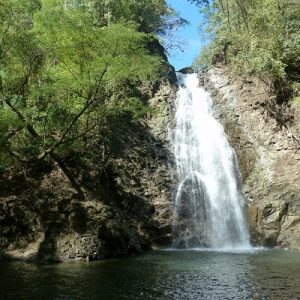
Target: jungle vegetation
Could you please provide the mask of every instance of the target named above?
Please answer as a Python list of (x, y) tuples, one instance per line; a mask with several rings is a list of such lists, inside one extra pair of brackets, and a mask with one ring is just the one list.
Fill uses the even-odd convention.
[(149, 45), (155, 43), (158, 34), (164, 35), (186, 22), (163, 0), (41, 0), (0, 0), (0, 171), (18, 164), (28, 164), (43, 160), (57, 163), (68, 178), (80, 196), (84, 196), (71, 171), (65, 162), (65, 157), (75, 152), (84, 152), (95, 144), (108, 145), (113, 127), (124, 121), (123, 114), (128, 122), (141, 117), (147, 109), (139, 96), (138, 86), (159, 80), (163, 71), (163, 61), (161, 56), (150, 53)]
[(211, 1), (201, 0), (189, 0), (199, 6), (205, 17), (206, 29), (206, 33), (209, 41), (202, 51), (196, 61), (196, 65), (202, 69), (216, 62), (221, 62), (228, 65), (239, 74), (246, 74), (257, 77), (264, 81), (270, 86), (270, 90), (276, 94), (278, 102), (281, 103), (293, 98), (299, 97), (300, 83), (300, 2), (297, 0), (215, 0)]

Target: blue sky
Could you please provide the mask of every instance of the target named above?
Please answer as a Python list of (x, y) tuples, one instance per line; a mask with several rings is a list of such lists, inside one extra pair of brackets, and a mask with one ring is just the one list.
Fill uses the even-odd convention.
[(190, 24), (181, 29), (177, 34), (177, 37), (185, 42), (184, 52), (178, 51), (170, 51), (169, 60), (172, 65), (178, 70), (184, 67), (192, 65), (193, 60), (199, 53), (201, 48), (202, 42), (199, 32), (198, 28), (201, 21), (201, 16), (198, 9), (195, 5), (191, 4), (186, 0), (167, 0), (170, 6), (180, 13), (181, 16), (190, 22)]

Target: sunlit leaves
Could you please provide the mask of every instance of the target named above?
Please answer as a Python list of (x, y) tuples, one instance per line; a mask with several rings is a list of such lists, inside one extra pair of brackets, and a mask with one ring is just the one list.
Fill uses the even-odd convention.
[[(291, 70), (293, 70), (293, 76), (299, 77), (296, 70), (300, 68), (300, 63), (299, 59), (300, 51), (300, 7), (297, 1), (267, 0), (215, 0), (206, 12), (209, 18), (209, 23), (208, 28), (213, 37), (211, 44), (205, 48), (202, 55), (198, 61), (202, 65), (210, 64), (214, 55), (219, 54), (227, 56), (227, 60), (239, 71), (273, 79), (277, 79), (282, 80), (288, 76), (291, 76)], [(226, 43), (231, 44), (224, 54), (224, 48)]]
[[(129, 18), (119, 18), (117, 22), (100, 26), (99, 22), (95, 22), (93, 7), (86, 4), (90, 1), (74, 1), (52, 0), (13, 1), (5, 2), (0, 0), (1, 7), (5, 8), (0, 13), (4, 21), (0, 26), (1, 37), (0, 46), (0, 132), (3, 133), (0, 148), (0, 157), (7, 147), (25, 157), (53, 151), (64, 156), (72, 149), (81, 149), (89, 137), (103, 137), (101, 126), (106, 123), (111, 111), (124, 111), (130, 117), (138, 118), (144, 114), (145, 106), (134, 93), (126, 90), (125, 86), (133, 86), (156, 79), (161, 70), (161, 58), (148, 54), (147, 45), (153, 41), (154, 37), (140, 31), (140, 24)], [(134, 12), (133, 6), (130, 13)]]

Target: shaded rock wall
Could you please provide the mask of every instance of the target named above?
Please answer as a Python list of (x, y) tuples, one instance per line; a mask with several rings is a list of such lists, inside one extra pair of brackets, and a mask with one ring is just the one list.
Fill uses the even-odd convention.
[(104, 169), (101, 161), (102, 149), (93, 149), (93, 153), (80, 153), (80, 159), (66, 158), (66, 162), (76, 176), (86, 196), (86, 201), (80, 201), (62, 171), (54, 164), (47, 163), (8, 170), (0, 174), (0, 256), (14, 258), (47, 261), (93, 260), (132, 254), (157, 245), (167, 245), (170, 241), (172, 217), (172, 192), (174, 187), (168, 129), (172, 127), (173, 115), (173, 104), (177, 88), (174, 78), (175, 72), (170, 66), (166, 76), (154, 87), (144, 87), (150, 108), (147, 117), (140, 122), (132, 121), (123, 128), (118, 135), (119, 140), (115, 142), (115, 149), (111, 149), (109, 158)]
[(266, 85), (256, 79), (236, 77), (224, 68), (214, 67), (200, 75), (200, 82), (212, 93), (216, 109), (217, 116), (223, 123), (230, 142), (237, 154), (240, 170), (244, 184), (243, 189), (247, 201), (249, 220), (253, 243), (271, 246), (287, 247), (293, 249), (300, 249), (300, 156), (299, 145), (295, 138), (300, 136), (300, 110), (295, 107), (293, 123), (286, 127), (279, 125), (266, 109), (266, 105), (270, 97)]

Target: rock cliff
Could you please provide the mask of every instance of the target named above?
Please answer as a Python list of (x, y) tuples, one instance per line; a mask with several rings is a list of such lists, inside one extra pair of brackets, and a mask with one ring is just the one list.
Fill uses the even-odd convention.
[[(218, 118), (223, 123), (230, 142), (235, 149), (238, 158), (240, 170), (243, 182), (243, 189), (247, 204), (251, 234), (254, 244), (283, 247), (300, 250), (300, 154), (299, 150), (300, 122), (300, 107), (284, 106), (275, 103), (275, 107), (271, 106), (272, 101), (267, 85), (257, 79), (237, 77), (224, 67), (214, 67), (200, 74), (200, 81), (212, 94)], [(280, 123), (283, 114), (289, 115), (290, 119), (285, 123)]]
[(149, 106), (147, 117), (141, 121), (131, 121), (121, 128), (115, 128), (116, 138), (103, 169), (102, 145), (86, 153), (74, 153), (74, 157), (67, 157), (65, 162), (76, 176), (86, 196), (86, 201), (81, 201), (58, 166), (47, 162), (10, 169), (0, 174), (0, 256), (21, 259), (48, 261), (93, 260), (132, 254), (155, 246), (169, 243), (171, 231), (173, 179), (168, 129), (172, 125), (173, 113), (173, 104), (177, 89), (174, 70), (169, 67), (164, 78), (153, 86), (143, 87), (141, 91)]
[[(170, 243), (172, 225), (172, 202), (175, 183), (174, 162), (171, 149), (169, 131), (173, 128), (174, 104), (177, 89), (174, 70), (169, 68), (164, 78), (153, 86), (142, 87), (141, 92), (150, 109), (143, 120), (131, 121), (121, 128), (115, 128), (117, 135), (103, 168), (103, 145), (86, 153), (74, 153), (74, 157), (68, 157), (65, 162), (75, 174), (86, 196), (86, 201), (78, 199), (75, 191), (57, 165), (47, 162), (10, 169), (0, 174), (0, 256), (20, 259), (50, 261), (93, 260), (132, 254), (155, 246), (166, 245)], [(300, 107), (277, 107), (277, 114), (288, 109), (292, 116), (287, 124), (281, 124), (275, 113), (270, 112), (270, 95), (266, 85), (256, 79), (237, 77), (225, 68), (214, 67), (200, 74), (200, 80), (213, 97), (217, 116), (223, 123), (230, 142), (235, 149), (239, 162), (253, 243), (269, 246), (287, 247), (293, 249), (300, 249), (300, 158), (299, 145), (300, 127)]]

